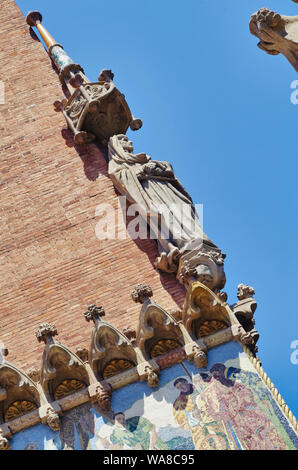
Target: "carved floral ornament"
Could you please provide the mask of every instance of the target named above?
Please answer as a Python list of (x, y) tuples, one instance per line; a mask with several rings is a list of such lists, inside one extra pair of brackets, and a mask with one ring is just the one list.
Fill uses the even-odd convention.
[(38, 341), (45, 343), (40, 372), (32, 368), (27, 375), (5, 360), (0, 366), (0, 449), (9, 448), (9, 438), (16, 422), (21, 418), (23, 427), (29, 427), (39, 421), (48, 425), (55, 431), (59, 430), (62, 411), (89, 400), (104, 413), (111, 413), (111, 391), (138, 380), (146, 381), (149, 387), (158, 387), (160, 370), (184, 359), (192, 360), (200, 369), (206, 367), (208, 349), (231, 340), (237, 340), (248, 346), (254, 355), (256, 351), (256, 334), (253, 316), (256, 306), (253, 288), (242, 284), (238, 286), (238, 302), (230, 308), (225, 301), (227, 296), (218, 296), (200, 282), (194, 282), (188, 289), (183, 311), (172, 315), (152, 300), (153, 292), (149, 286), (138, 284), (132, 293), (132, 300), (141, 304), (139, 322), (136, 331), (126, 327), (122, 332), (103, 319), (105, 315), (104, 309), (92, 304), (84, 314), (86, 321), (94, 323), (89, 350), (79, 347), (76, 354), (56, 339), (58, 333), (55, 326), (45, 323), (41, 325), (36, 334)]

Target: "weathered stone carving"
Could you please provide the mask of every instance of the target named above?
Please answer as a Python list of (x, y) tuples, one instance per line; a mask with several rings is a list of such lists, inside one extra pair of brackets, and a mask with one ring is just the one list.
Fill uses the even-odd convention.
[(131, 112), (123, 94), (118, 90), (113, 82), (114, 74), (109, 70), (103, 69), (98, 78), (98, 82), (91, 83), (85, 75), (83, 69), (79, 64), (75, 64), (65, 51), (61, 45), (57, 44), (42, 25), (42, 16), (39, 12), (35, 11), (27, 14), (27, 22), (31, 27), (36, 26), (46, 44), (49, 50), (49, 54), (57, 68), (61, 82), (67, 86), (70, 95), (70, 99), (64, 99), (60, 101), (55, 101), (54, 107), (57, 112), (61, 111), (63, 114), (69, 127), (74, 132), (74, 139), (77, 144), (81, 144), (90, 142), (96, 138), (103, 144), (107, 144), (108, 139), (115, 134), (126, 133), (129, 126), (132, 130), (138, 130), (142, 125), (141, 119), (135, 119)]
[(272, 55), (276, 55), (280, 53), (284, 55), (295, 69), (298, 73), (298, 16), (293, 16), (293, 17), (281, 15), (272, 11), (267, 8), (263, 8), (251, 16), (249, 27), (252, 34), (261, 40), (258, 44), (259, 48)]
[(133, 143), (124, 135), (115, 135), (109, 139), (109, 175), (118, 191), (127, 198), (130, 203), (137, 204), (139, 213), (145, 223), (149, 224), (152, 236), (157, 240), (159, 255), (156, 261), (156, 267), (165, 272), (175, 272), (180, 283), (186, 286), (194, 280), (200, 280), (212, 289), (220, 290), (225, 285), (225, 276), (223, 266), (225, 256), (206, 235), (201, 228), (195, 208), (191, 198), (176, 177), (171, 166), (168, 162), (153, 161), (147, 154), (133, 154)]
[(237, 294), (239, 301), (230, 307), (244, 330), (240, 337), (240, 341), (249, 348), (254, 355), (258, 352), (258, 348), (256, 344), (259, 338), (259, 334), (255, 328), (255, 324), (254, 315), (257, 307), (257, 303), (253, 297), (255, 293), (253, 288), (247, 285), (243, 284), (239, 284), (238, 287), (238, 294)]
[(60, 429), (60, 421), (58, 413), (51, 407), (48, 407), (46, 415), (46, 421), (49, 427), (54, 431), (59, 431)]

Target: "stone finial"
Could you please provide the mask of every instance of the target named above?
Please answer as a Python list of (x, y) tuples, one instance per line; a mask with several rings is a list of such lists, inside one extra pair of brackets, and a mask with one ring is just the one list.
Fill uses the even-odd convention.
[(132, 298), (137, 304), (138, 302), (142, 304), (149, 298), (153, 296), (153, 292), (150, 286), (145, 285), (141, 284), (137, 284), (131, 295)]
[(87, 322), (90, 322), (91, 320), (95, 323), (96, 320), (101, 318), (101, 317), (105, 316), (105, 312), (103, 308), (103, 307), (93, 304), (89, 306), (87, 311), (84, 314), (84, 316)]
[(84, 362), (88, 362), (88, 358), (89, 354), (88, 350), (86, 348), (78, 347), (76, 351), (76, 355)]
[(40, 381), (40, 369), (39, 371), (36, 367), (32, 367), (28, 372), (28, 374), (29, 378), (36, 383)]
[(237, 296), (239, 300), (243, 300), (254, 296), (255, 295), (255, 291), (254, 288), (244, 284), (240, 284), (239, 283), (238, 288)]
[(33, 27), (37, 25), (37, 23), (41, 23), (42, 21), (42, 16), (40, 12), (38, 11), (29, 11), (26, 17), (26, 21), (29, 26)]
[(51, 325), (47, 323), (42, 323), (44, 324), (41, 324), (37, 332), (36, 331), (36, 335), (38, 342), (44, 341), (46, 344), (48, 336), (49, 337), (52, 337), (58, 334), (57, 330), (54, 324), (52, 325)]

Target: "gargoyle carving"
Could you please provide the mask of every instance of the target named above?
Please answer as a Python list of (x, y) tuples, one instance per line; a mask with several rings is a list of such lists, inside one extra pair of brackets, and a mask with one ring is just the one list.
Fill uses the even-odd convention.
[(258, 348), (256, 344), (259, 338), (259, 334), (255, 328), (255, 324), (254, 315), (257, 307), (257, 303), (253, 297), (255, 293), (254, 289), (248, 285), (242, 284), (238, 284), (238, 291), (237, 295), (239, 300), (238, 302), (231, 306), (231, 308), (237, 319), (243, 328), (245, 332), (240, 336), (240, 341), (248, 347), (254, 355), (258, 352)]
[(284, 55), (295, 69), (298, 73), (298, 16), (293, 16), (293, 17), (281, 15), (272, 11), (267, 8), (263, 8), (251, 16), (250, 23), (249, 25), (251, 34), (252, 34), (261, 40), (260, 41), (257, 46), (269, 54), (276, 55), (280, 53)]

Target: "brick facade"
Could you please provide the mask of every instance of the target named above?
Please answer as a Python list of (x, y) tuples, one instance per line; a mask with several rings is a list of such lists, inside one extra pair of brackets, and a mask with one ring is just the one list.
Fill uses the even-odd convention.
[(0, 329), (0, 338), (9, 349), (9, 360), (26, 371), (33, 365), (39, 366), (42, 348), (36, 341), (35, 332), (41, 322), (54, 322), (59, 332), (59, 340), (75, 351), (77, 346), (88, 346), (92, 327), (84, 321), (83, 313), (88, 305), (95, 303), (103, 306), (107, 314), (106, 319), (122, 330), (125, 326), (136, 327), (140, 306), (133, 303), (130, 294), (136, 283), (142, 282), (152, 286), (155, 300), (169, 310), (182, 306), (184, 291), (173, 275), (159, 274), (152, 265), (157, 253), (155, 242), (146, 240), (136, 244), (132, 239), (100, 241), (96, 238), (95, 227), (99, 219), (95, 215), (96, 206), (103, 202), (112, 204), (117, 209), (118, 199), (112, 184), (107, 175), (107, 164), (102, 154), (94, 144), (74, 148), (64, 139), (61, 131), (66, 125), (62, 115), (55, 113), (52, 103), (62, 95), (59, 79), (42, 44), (29, 34), (28, 27), (21, 12), (12, 0), (2, 0), (0, 14), (0, 61), (1, 65), (0, 78), (5, 83), (6, 103), (0, 106)]

